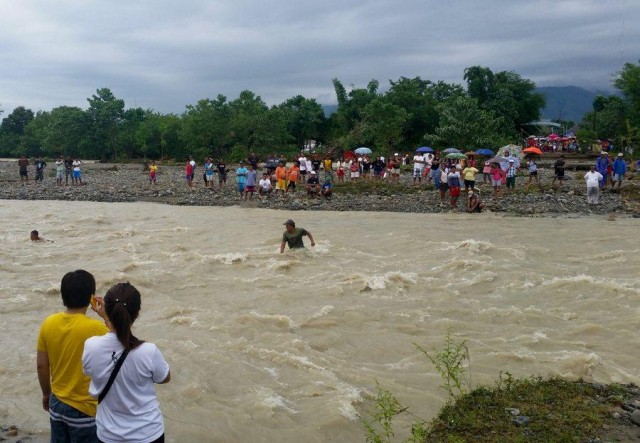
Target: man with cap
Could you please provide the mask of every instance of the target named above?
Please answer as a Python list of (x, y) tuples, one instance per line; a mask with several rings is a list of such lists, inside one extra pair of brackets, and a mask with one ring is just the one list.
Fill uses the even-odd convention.
[(626, 175), (627, 169), (626, 163), (623, 157), (623, 153), (619, 153), (616, 159), (613, 163), (613, 169), (612, 188), (614, 188), (616, 183), (620, 189), (625, 173)]
[(315, 198), (319, 194), (320, 190), (320, 186), (316, 171), (312, 170), (308, 179), (306, 185), (307, 195)]
[(607, 152), (605, 151), (601, 151), (601, 154), (596, 161), (595, 167), (595, 171), (601, 174), (602, 178), (599, 184), (602, 190), (606, 185), (608, 177), (608, 170), (611, 162)]
[(304, 236), (308, 236), (311, 242), (311, 246), (314, 247), (315, 243), (313, 237), (310, 232), (302, 228), (296, 228), (293, 220), (289, 219), (284, 223), (286, 230), (283, 234), (282, 241), (280, 247), (280, 253), (284, 253), (285, 245), (288, 244), (290, 249), (304, 248), (304, 244), (302, 238)]

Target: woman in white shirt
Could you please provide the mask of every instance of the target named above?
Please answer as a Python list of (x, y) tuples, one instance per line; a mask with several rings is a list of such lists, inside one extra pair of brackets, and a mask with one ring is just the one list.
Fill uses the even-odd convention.
[[(164, 442), (164, 425), (155, 390), (154, 383), (162, 384), (170, 381), (170, 369), (158, 348), (153, 344), (142, 341), (133, 335), (131, 327), (138, 316), (141, 305), (141, 296), (137, 289), (127, 282), (114, 285), (103, 298), (96, 297), (96, 310), (107, 322), (110, 332), (102, 336), (92, 337), (86, 341), (82, 358), (83, 369), (85, 374), (91, 377), (89, 392), (92, 396), (99, 398), (96, 420), (98, 438), (102, 442), (108, 443), (125, 442), (147, 443)], [(102, 394), (116, 365), (122, 357), (123, 362), (106, 394)]]

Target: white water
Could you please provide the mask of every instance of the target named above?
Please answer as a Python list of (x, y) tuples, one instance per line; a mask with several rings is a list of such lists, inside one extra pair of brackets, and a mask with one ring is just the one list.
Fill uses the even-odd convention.
[[(96, 275), (100, 294), (115, 282), (130, 280), (143, 294), (143, 309), (136, 335), (159, 346), (172, 367), (172, 383), (157, 387), (169, 442), (215, 441), (276, 441), (287, 442), (364, 441), (357, 417), (367, 406), (363, 396), (374, 392), (376, 380), (419, 417), (431, 418), (447, 398), (437, 374), (412, 343), (431, 349), (442, 345), (448, 329), (469, 344), (473, 383), (493, 384), (502, 369), (517, 375), (555, 375), (607, 382), (638, 382), (637, 333), (640, 327), (640, 271), (639, 220), (626, 218), (524, 219), (488, 215), (307, 212), (291, 213), (241, 208), (177, 207), (140, 203), (130, 204), (0, 201), (0, 334), (0, 423), (15, 424), (26, 430), (47, 432), (48, 416), (40, 407), (40, 394), (35, 371), (35, 343), (40, 322), (47, 315), (61, 309), (59, 282), (65, 272), (83, 267)], [(317, 247), (278, 254), (284, 219), (291, 217), (314, 234)], [(33, 228), (55, 243), (31, 243), (27, 236)]]

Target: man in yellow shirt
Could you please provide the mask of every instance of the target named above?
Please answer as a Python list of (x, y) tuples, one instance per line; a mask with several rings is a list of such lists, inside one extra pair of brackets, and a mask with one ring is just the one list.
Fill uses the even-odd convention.
[(83, 270), (77, 270), (64, 275), (61, 284), (62, 301), (67, 310), (48, 316), (42, 323), (37, 342), (37, 372), (42, 394), (42, 407), (50, 414), (51, 442), (97, 442), (95, 419), (97, 402), (88, 392), (90, 378), (83, 374), (81, 359), (85, 341), (92, 336), (103, 335), (109, 331), (103, 322), (85, 316), (96, 287), (95, 280), (92, 274)]

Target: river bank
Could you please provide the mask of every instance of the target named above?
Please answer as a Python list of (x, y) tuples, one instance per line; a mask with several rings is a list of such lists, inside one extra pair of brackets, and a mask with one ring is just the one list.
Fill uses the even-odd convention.
[[(292, 211), (308, 210), (437, 213), (451, 212), (448, 195), (443, 203), (430, 182), (414, 186), (410, 173), (402, 173), (400, 184), (389, 186), (379, 183), (352, 183), (338, 184), (331, 199), (309, 199), (302, 190), (283, 198), (270, 198), (242, 201), (235, 187), (235, 175), (232, 167), (225, 186), (218, 186), (217, 174), (213, 188), (205, 188), (200, 169), (196, 170), (195, 188), (190, 191), (185, 181), (182, 166), (160, 166), (156, 185), (151, 185), (141, 164), (121, 164), (87, 163), (83, 165), (83, 186), (56, 185), (54, 165), (49, 165), (42, 183), (33, 182), (32, 166), (30, 180), (24, 185), (20, 182), (16, 162), (3, 160), (0, 164), (0, 199), (89, 201), (104, 202), (128, 202), (141, 201), (193, 206), (235, 206), (265, 208)], [(583, 171), (567, 172), (569, 178), (556, 187), (552, 186), (552, 169), (540, 169), (542, 189), (534, 188), (525, 191), (524, 186), (528, 178), (524, 175), (518, 177), (514, 193), (495, 199), (490, 185), (481, 183), (481, 174), (477, 186), (488, 211), (518, 216), (552, 216), (574, 214), (586, 215), (597, 214), (626, 214), (640, 216), (640, 206), (637, 196), (640, 192), (638, 174), (630, 173), (622, 191), (607, 188), (601, 197), (599, 205), (587, 205)], [(458, 203), (458, 210), (464, 211), (466, 203), (464, 194)]]

